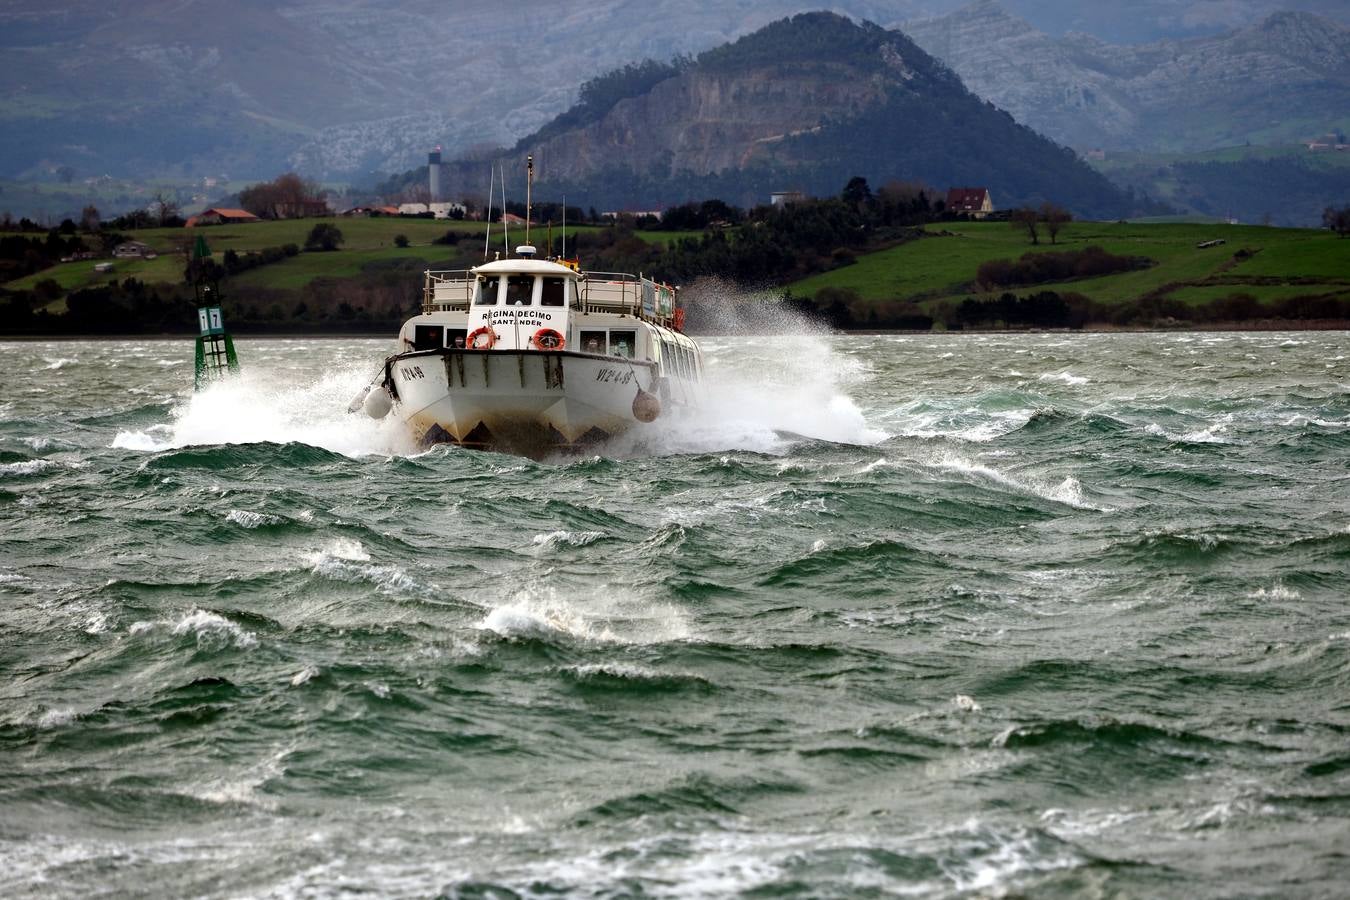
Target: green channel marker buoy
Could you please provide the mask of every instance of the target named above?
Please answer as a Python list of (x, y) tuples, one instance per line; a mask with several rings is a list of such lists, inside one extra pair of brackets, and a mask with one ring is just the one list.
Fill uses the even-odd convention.
[(196, 343), (195, 364), (195, 388), (199, 391), (208, 384), (225, 376), (239, 371), (239, 364), (231, 337), (224, 329), (220, 307), (204, 307), (198, 309), (200, 333)]
[(194, 243), (188, 270), (199, 303), (209, 304), (198, 308), (199, 330), (195, 353), (195, 389), (199, 391), (211, 382), (239, 371), (239, 365), (232, 339), (224, 328), (221, 307), (210, 304), (218, 299), (210, 258), (210, 251), (203, 237), (198, 235)]

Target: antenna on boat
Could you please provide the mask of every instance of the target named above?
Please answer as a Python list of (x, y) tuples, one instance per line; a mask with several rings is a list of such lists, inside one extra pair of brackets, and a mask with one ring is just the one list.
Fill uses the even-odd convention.
[(534, 161), (532, 155), (527, 155), (527, 198), (525, 224), (525, 244), (530, 245), (530, 239), (531, 209), (532, 203), (532, 183), (534, 175)]
[(561, 237), (562, 247), (559, 258), (566, 259), (566, 197), (565, 192), (562, 197), (562, 226)]
[(491, 228), (491, 212), (493, 199), (495, 188), (495, 168), (490, 168), (490, 184), (488, 198), (488, 204), (485, 217), (486, 228), (485, 235), (484, 260), (488, 257)]
[(509, 258), (510, 254), (509, 245), (509, 229), (507, 219), (505, 181), (504, 165), (501, 168), (502, 179), (501, 184), (502, 208), (503, 242), (503, 252), (505, 256)]

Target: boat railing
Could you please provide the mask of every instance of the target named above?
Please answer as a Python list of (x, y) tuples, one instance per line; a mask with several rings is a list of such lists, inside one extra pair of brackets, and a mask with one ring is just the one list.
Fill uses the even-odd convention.
[(467, 311), (472, 297), (474, 279), (469, 269), (453, 270), (425, 271), (425, 277), (422, 310), (424, 314), (440, 311)]
[[(582, 311), (626, 314), (670, 327), (678, 320), (675, 310), (675, 289), (647, 278), (626, 273), (586, 272), (576, 282), (576, 295), (574, 303)], [(468, 310), (473, 296), (475, 277), (471, 269), (427, 270), (424, 274), (423, 314)]]
[(583, 312), (623, 313), (671, 327), (674, 316), (674, 289), (647, 278), (626, 273), (586, 272), (578, 282), (578, 293)]

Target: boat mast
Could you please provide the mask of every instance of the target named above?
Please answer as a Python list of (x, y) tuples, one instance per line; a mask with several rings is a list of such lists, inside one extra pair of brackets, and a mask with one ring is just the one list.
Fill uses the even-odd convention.
[(530, 244), (530, 226), (532, 199), (532, 184), (534, 172), (534, 161), (532, 155), (527, 155), (527, 197), (525, 229), (526, 230), (525, 241), (526, 246)]
[(502, 179), (501, 184), (502, 208), (503, 242), (504, 256), (510, 257), (509, 240), (509, 228), (507, 220), (505, 181), (504, 165), (501, 168)]
[(488, 257), (491, 228), (491, 212), (493, 199), (495, 188), (495, 168), (490, 168), (490, 184), (488, 198), (488, 204), (485, 217), (486, 228), (485, 232), (484, 261)]

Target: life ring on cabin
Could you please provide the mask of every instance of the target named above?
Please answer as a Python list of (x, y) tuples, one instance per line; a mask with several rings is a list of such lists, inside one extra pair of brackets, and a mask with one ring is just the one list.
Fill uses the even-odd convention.
[(552, 328), (541, 328), (535, 332), (531, 339), (531, 343), (537, 350), (550, 351), (562, 350), (566, 343), (564, 335)]
[(497, 337), (494, 331), (490, 327), (484, 326), (475, 330), (469, 334), (464, 345), (469, 349), (476, 350), (491, 350), (496, 343)]

